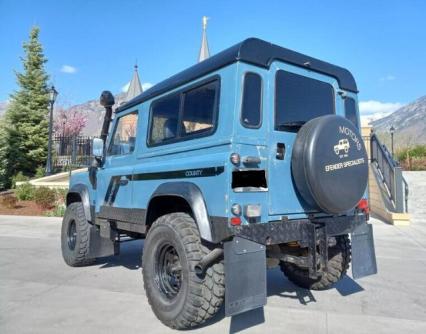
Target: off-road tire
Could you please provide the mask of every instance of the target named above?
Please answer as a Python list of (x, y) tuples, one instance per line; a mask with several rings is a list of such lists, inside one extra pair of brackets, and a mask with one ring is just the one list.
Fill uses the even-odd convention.
[[(157, 318), (167, 326), (176, 329), (187, 329), (200, 325), (217, 313), (224, 299), (224, 268), (222, 262), (218, 262), (208, 268), (205, 275), (200, 276), (196, 274), (194, 267), (210, 250), (202, 244), (198, 230), (193, 218), (188, 213), (172, 213), (160, 217), (153, 224), (148, 233), (144, 246), (142, 260), (144, 287), (149, 302)], [(171, 244), (176, 250), (181, 266), (181, 283), (179, 291), (172, 299), (168, 299), (167, 295), (162, 292), (156, 275), (159, 259), (157, 254), (161, 253), (161, 248), (164, 243)]]
[[(62, 224), (61, 237), (61, 247), (64, 260), (69, 266), (75, 267), (89, 265), (96, 261), (94, 258), (88, 258), (89, 250), (90, 225), (85, 217), (83, 205), (81, 202), (74, 202), (68, 206), (65, 212)], [(70, 242), (70, 228), (73, 223), (75, 227), (75, 232), (74, 247), (71, 247)]]
[(339, 281), (346, 272), (349, 266), (351, 259), (351, 244), (348, 235), (336, 236), (336, 245), (328, 249), (328, 271), (320, 276), (316, 280), (309, 277), (307, 269), (301, 268), (293, 264), (285, 262), (280, 263), (281, 270), (290, 281), (301, 287), (312, 290), (324, 290), (330, 288), (338, 281)]

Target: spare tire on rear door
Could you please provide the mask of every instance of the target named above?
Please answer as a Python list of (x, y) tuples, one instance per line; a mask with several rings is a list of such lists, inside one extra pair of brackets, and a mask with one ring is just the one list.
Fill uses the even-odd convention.
[(328, 115), (313, 119), (302, 126), (297, 135), (292, 152), (292, 172), (295, 186), (309, 207), (318, 210), (331, 214), (338, 214), (346, 212), (354, 208), (362, 197), (367, 187), (368, 175), (368, 159), (362, 138), (357, 128), (348, 119), (335, 115)]

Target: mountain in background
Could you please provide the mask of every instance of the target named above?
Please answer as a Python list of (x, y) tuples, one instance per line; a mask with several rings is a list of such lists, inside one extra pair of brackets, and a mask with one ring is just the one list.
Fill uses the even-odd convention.
[(402, 107), (386, 117), (376, 120), (371, 123), (376, 133), (378, 133), (387, 146), (390, 137), (389, 130), (392, 125), (395, 129), (394, 140), (396, 148), (401, 148), (418, 144), (426, 144), (426, 96), (424, 96)]
[[(76, 105), (70, 107), (65, 109), (65, 112), (76, 112), (84, 114), (87, 118), (87, 122), (81, 134), (85, 136), (99, 136), (104, 116), (105, 109), (100, 104), (98, 99), (96, 100), (90, 100), (84, 103)], [(115, 96), (115, 101), (116, 103), (113, 108), (120, 106), (120, 105), (125, 102), (126, 93), (121, 93), (116, 95)]]

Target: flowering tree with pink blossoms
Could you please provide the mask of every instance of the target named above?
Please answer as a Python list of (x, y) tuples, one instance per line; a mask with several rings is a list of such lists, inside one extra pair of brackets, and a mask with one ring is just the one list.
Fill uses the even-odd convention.
[(56, 135), (61, 136), (78, 136), (87, 123), (87, 116), (80, 112), (73, 110), (65, 111), (64, 109), (60, 109), (57, 113), (55, 117), (54, 124), (54, 131)]

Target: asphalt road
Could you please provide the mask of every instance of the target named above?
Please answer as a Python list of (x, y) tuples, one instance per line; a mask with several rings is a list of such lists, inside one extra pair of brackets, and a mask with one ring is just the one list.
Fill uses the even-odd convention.
[[(0, 333), (142, 333), (168, 333), (173, 331), (161, 324), (152, 313), (143, 289), (140, 265), (140, 260), (143, 244), (141, 240), (123, 243), (121, 255), (100, 260), (93, 266), (82, 268), (69, 268), (62, 260), (60, 249), (60, 219), (35, 217), (0, 216)], [(379, 274), (355, 282), (348, 275), (330, 291), (311, 292), (296, 287), (285, 278), (279, 270), (268, 271), (268, 305), (264, 308), (231, 318), (224, 318), (223, 311), (205, 326), (190, 332), (197, 333), (353, 333), (426, 333), (426, 221), (424, 217), (426, 204), (426, 173), (405, 175), (410, 183), (411, 199), (409, 204), (414, 213), (412, 226), (398, 227), (387, 225), (373, 219)]]

